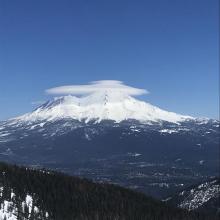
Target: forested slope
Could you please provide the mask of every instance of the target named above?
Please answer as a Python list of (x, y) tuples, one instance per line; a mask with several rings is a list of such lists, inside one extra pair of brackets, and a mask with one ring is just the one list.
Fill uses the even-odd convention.
[(36, 170), (9, 165), (0, 162), (0, 201), (1, 205), (0, 214), (0, 219), (14, 219), (34, 219), (63, 220), (130, 220), (143, 220), (187, 220), (208, 219), (213, 220), (213, 217), (204, 217), (197, 213), (184, 211), (184, 210), (172, 208), (143, 194), (132, 191), (118, 186), (106, 184), (100, 184), (94, 183), (88, 180), (69, 176), (59, 173), (42, 170)]

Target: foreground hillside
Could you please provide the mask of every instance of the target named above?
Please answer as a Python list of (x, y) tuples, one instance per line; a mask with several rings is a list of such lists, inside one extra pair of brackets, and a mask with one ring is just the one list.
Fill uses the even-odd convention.
[(9, 220), (43, 219), (52, 220), (106, 220), (116, 219), (125, 220), (145, 219), (162, 220), (180, 220), (215, 219), (212, 217), (205, 217), (193, 212), (188, 212), (180, 209), (172, 208), (160, 202), (146, 196), (121, 187), (107, 184), (97, 184), (87, 180), (69, 176), (59, 173), (44, 171), (38, 171), (0, 163), (0, 220)]

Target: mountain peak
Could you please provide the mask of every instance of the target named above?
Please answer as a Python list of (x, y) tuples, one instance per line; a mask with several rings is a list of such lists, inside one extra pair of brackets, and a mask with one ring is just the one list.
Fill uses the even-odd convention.
[(122, 92), (118, 91), (110, 90), (107, 89), (103, 91), (98, 91), (90, 94), (86, 96), (78, 97), (70, 95), (66, 96), (57, 97), (52, 100), (47, 102), (40, 106), (32, 112), (17, 118), (17, 119), (26, 121), (47, 120), (53, 120), (65, 118), (70, 118), (78, 120), (84, 120), (87, 122), (91, 120), (95, 120), (99, 122), (103, 120), (113, 120), (118, 122), (129, 119), (134, 119), (142, 122), (153, 121), (153, 122), (166, 121), (174, 123), (188, 119), (193, 119), (189, 116), (185, 116), (163, 110), (157, 107), (143, 101), (138, 100)]

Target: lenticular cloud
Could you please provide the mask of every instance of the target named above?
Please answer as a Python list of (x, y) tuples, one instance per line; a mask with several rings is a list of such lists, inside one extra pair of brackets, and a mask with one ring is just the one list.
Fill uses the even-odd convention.
[(148, 93), (148, 91), (144, 89), (135, 88), (130, 86), (125, 85), (122, 81), (110, 80), (102, 80), (100, 81), (93, 81), (86, 85), (69, 85), (51, 88), (46, 90), (46, 93), (54, 95), (84, 95), (93, 93), (98, 92), (105, 92), (107, 91), (118, 92), (129, 95), (134, 96), (142, 95)]

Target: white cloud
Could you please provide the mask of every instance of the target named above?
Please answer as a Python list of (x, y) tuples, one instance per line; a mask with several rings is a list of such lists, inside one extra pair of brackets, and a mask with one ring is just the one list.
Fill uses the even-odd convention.
[(145, 89), (141, 89), (125, 85), (122, 81), (110, 80), (102, 80), (100, 81), (93, 81), (86, 85), (69, 85), (52, 88), (46, 90), (46, 93), (54, 95), (83, 95), (90, 94), (96, 92), (101, 92), (110, 91), (121, 92), (128, 95), (135, 96), (146, 94), (149, 92)]

